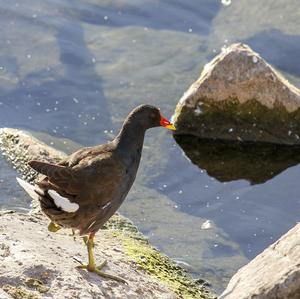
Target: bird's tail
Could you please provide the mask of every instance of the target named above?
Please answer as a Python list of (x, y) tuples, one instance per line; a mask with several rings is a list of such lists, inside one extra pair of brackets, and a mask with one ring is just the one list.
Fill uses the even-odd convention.
[(17, 181), (23, 189), (27, 192), (32, 199), (37, 200), (38, 200), (39, 196), (36, 192), (35, 190), (35, 186), (32, 185), (24, 180), (17, 177), (16, 178)]

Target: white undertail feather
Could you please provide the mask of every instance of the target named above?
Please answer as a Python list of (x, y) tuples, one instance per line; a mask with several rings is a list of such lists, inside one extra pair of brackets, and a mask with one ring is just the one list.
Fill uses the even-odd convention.
[(16, 178), (17, 181), (23, 189), (29, 194), (29, 196), (35, 200), (38, 200), (38, 195), (35, 191), (35, 187), (36, 186), (32, 185), (24, 180), (17, 177)]
[(62, 196), (55, 191), (53, 190), (48, 190), (48, 193), (54, 201), (55, 205), (60, 208), (64, 211), (70, 213), (75, 212), (79, 209), (79, 205), (76, 203), (74, 203), (70, 202), (70, 200)]

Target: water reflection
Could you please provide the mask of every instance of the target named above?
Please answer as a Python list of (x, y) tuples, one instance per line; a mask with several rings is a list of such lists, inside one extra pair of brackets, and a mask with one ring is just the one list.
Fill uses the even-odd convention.
[(296, 165), (300, 162), (300, 147), (265, 143), (243, 142), (237, 142), (218, 140), (201, 139), (196, 137), (185, 135), (175, 135), (175, 139), (182, 148), (189, 159), (200, 168), (206, 170), (208, 174), (221, 182), (227, 182), (242, 179), (248, 180), (251, 184), (261, 184), (271, 179), (289, 167)]

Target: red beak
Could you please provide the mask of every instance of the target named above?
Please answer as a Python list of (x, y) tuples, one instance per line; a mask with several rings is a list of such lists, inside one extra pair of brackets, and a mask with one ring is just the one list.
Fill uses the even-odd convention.
[(161, 118), (160, 121), (160, 125), (168, 129), (172, 130), (176, 130), (175, 126), (167, 119), (161, 115), (160, 114)]

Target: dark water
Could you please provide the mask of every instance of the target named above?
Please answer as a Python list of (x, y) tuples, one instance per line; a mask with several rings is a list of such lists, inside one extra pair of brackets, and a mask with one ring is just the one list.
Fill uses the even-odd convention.
[[(299, 52), (299, 22), (296, 12), (298, 7), (296, 1), (248, 1), (244, 0), (234, 1), (228, 6), (223, 5), (221, 0), (173, 1), (81, 0), (40, 1), (36, 0), (8, 1), (0, 0), (1, 49), (0, 54), (0, 127), (15, 127), (44, 132), (58, 138), (68, 138), (85, 146), (105, 142), (113, 137), (127, 113), (135, 106), (142, 103), (157, 105), (169, 117), (174, 111), (175, 105), (185, 90), (199, 75), (201, 68), (226, 45), (236, 41), (246, 42), (289, 78), (291, 82), (299, 86), (300, 67), (297, 63)], [(271, 175), (266, 174), (260, 181), (259, 164), (251, 174), (240, 175), (239, 170), (228, 164), (229, 177), (224, 169), (220, 175), (219, 159), (201, 158), (202, 164), (194, 165), (186, 157), (169, 132), (156, 128), (147, 133), (143, 157), (136, 184), (122, 208), (123, 213), (134, 221), (156, 246), (190, 270), (193, 274), (210, 280), (217, 291), (221, 291), (231, 276), (238, 268), (260, 252), (299, 221), (300, 208), (298, 179), (300, 171), (297, 160), (293, 159), (283, 166), (280, 162), (281, 151), (268, 160)], [(29, 201), (15, 184), (16, 172), (1, 158), (0, 189), (0, 203), (3, 208), (28, 207)], [(238, 161), (247, 169), (249, 156)], [(261, 161), (252, 155), (253, 161)], [(266, 155), (258, 151), (257, 156)]]

